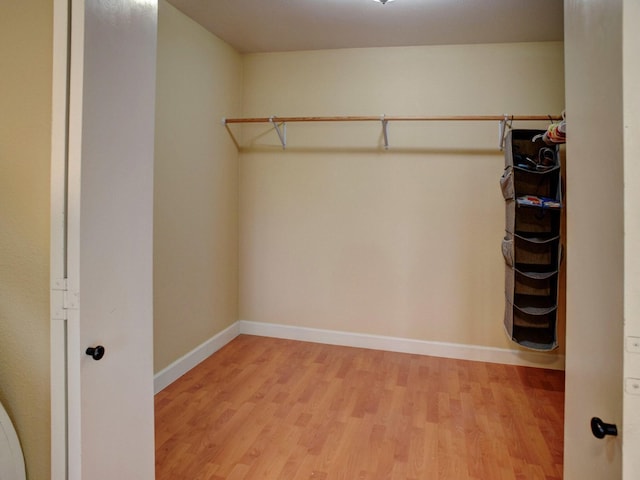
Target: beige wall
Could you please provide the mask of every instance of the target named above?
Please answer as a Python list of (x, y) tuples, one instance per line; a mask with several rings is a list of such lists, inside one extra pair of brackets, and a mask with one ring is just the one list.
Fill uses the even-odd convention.
[(49, 382), (49, 203), (52, 18), (52, 2), (45, 0), (24, 0), (19, 2), (0, 2), (0, 203), (0, 399), (14, 423), (25, 454), (28, 479), (36, 480), (49, 478), (50, 439)]
[[(515, 348), (502, 331), (504, 268), (499, 246), (504, 230), (504, 203), (497, 183), (503, 168), (503, 156), (497, 149), (497, 121), (486, 124), (389, 124), (391, 150), (383, 151), (380, 124), (289, 124), (287, 151), (281, 151), (276, 134), (266, 126), (242, 127), (240, 203), (240, 318), (246, 320), (502, 348)], [(430, 115), (518, 113), (527, 114), (559, 113), (564, 107), (563, 43), (522, 44), (358, 49), (245, 55), (243, 115)]]
[(160, 1), (159, 9), (157, 77), (154, 242), (154, 317), (155, 372), (161, 370), (237, 320), (237, 209), (238, 181), (237, 150), (219, 121), (224, 116), (236, 116), (240, 113), (242, 69), (240, 56), (226, 44), (183, 15), (165, 1)]

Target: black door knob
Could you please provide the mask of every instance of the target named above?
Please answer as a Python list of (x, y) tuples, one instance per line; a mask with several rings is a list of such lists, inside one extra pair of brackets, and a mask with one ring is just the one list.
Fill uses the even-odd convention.
[(85, 353), (93, 358), (93, 359), (97, 361), (103, 358), (103, 357), (105, 353), (105, 349), (103, 346), (99, 345), (95, 347), (90, 347), (86, 349)]
[(603, 422), (600, 418), (594, 417), (591, 420), (591, 429), (593, 434), (596, 438), (601, 439), (608, 435), (617, 436), (617, 426), (614, 424), (610, 424)]

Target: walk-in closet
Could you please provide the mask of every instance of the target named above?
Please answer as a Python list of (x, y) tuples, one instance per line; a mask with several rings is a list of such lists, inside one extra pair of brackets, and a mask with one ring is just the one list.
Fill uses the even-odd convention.
[(0, 3), (0, 322), (0, 401), (9, 452), (0, 451), (0, 471), (28, 480), (145, 480), (452, 479), (635, 480), (640, 467), (638, 428), (640, 422), (639, 183), (640, 67), (640, 6), (636, 0), (453, 0), (276, 0), (23, 0)]

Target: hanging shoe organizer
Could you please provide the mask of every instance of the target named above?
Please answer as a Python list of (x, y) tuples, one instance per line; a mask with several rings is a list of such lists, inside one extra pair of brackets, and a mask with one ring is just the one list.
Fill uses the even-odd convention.
[(558, 348), (557, 335), (559, 270), (562, 253), (560, 230), (562, 207), (562, 186), (559, 150), (557, 145), (548, 145), (542, 138), (543, 130), (514, 130), (507, 131), (505, 142), (505, 169), (500, 182), (506, 204), (506, 217), (505, 236), (502, 247), (505, 260), (505, 312), (504, 323), (507, 334), (515, 342), (530, 349), (546, 351)]

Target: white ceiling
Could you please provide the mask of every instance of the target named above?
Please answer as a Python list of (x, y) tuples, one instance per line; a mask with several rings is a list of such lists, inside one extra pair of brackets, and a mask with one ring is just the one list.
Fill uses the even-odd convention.
[(554, 41), (563, 39), (563, 0), (396, 0), (383, 5), (372, 0), (167, 0), (173, 5), (242, 53), (366, 47), (484, 43)]

